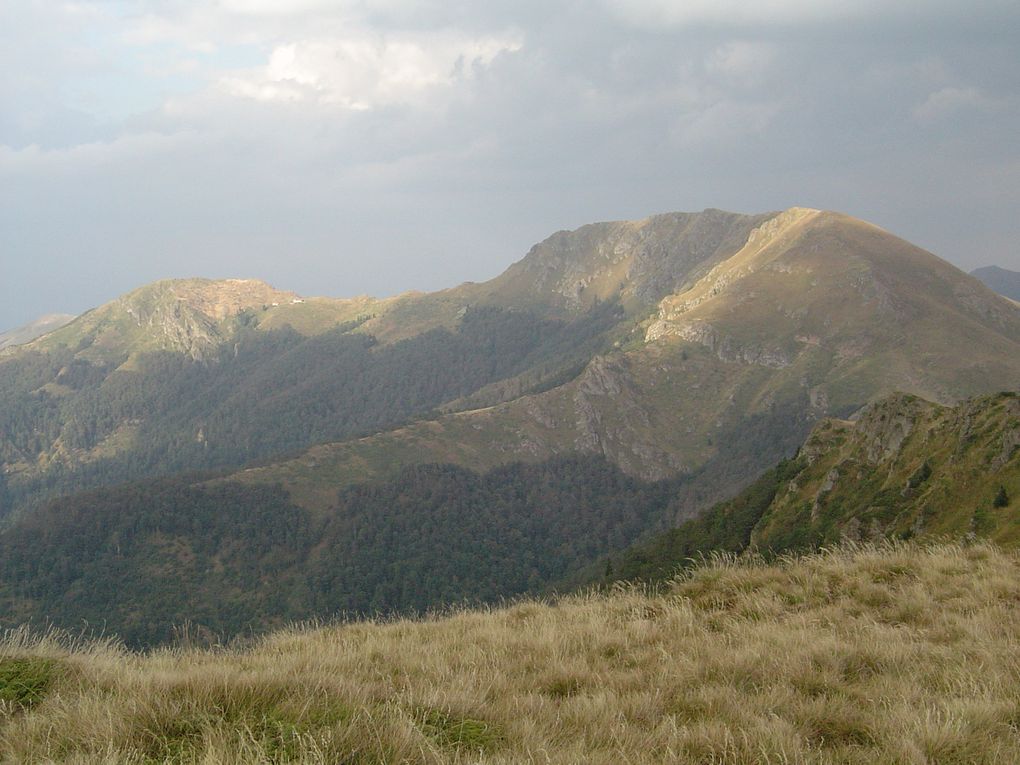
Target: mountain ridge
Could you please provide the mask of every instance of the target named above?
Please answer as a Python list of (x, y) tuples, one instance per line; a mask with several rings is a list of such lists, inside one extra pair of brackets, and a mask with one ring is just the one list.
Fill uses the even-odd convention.
[(820, 420), (841, 421), (897, 390), (945, 403), (1016, 387), (1020, 377), (1020, 307), (940, 259), (872, 225), (837, 213), (797, 208), (756, 217), (722, 213), (668, 215), (556, 234), (499, 278), (428, 294), (407, 294), (383, 301), (296, 298), (260, 283), (170, 283), (144, 289), (121, 304), (85, 316), (56, 343), (52, 337), (0, 359), (0, 504), (10, 510), (0, 537), (0, 594), (14, 619), (44, 612), (66, 624), (105, 618), (135, 644), (168, 640), (169, 621), (191, 615), (216, 631), (255, 629), (317, 614), (428, 609), (466, 597), (488, 601), (541, 588), (654, 531), (697, 519), (797, 450)]
[(1020, 302), (1020, 272), (1013, 271), (997, 266), (987, 266), (971, 271), (971, 275), (977, 278), (989, 288), (1014, 301)]
[[(682, 390), (694, 400), (706, 384), (728, 388), (725, 396), (767, 417), (798, 421), (781, 444), (767, 449), (770, 464), (801, 442), (812, 420), (827, 413), (848, 414), (879, 395), (902, 389), (946, 403), (972, 394), (1016, 387), (1020, 368), (1013, 361), (1020, 352), (1020, 311), (951, 265), (872, 225), (836, 213), (796, 208), (766, 220), (765, 229), (734, 255), (711, 268), (683, 293), (661, 299), (656, 315), (637, 323), (627, 345), (591, 360), (576, 380), (551, 391), (409, 426), (400, 431), (336, 445), (324, 445), (290, 463), (249, 470), (234, 477), (244, 481), (280, 481), (295, 488), (296, 496), (330, 496), (333, 482), (311, 492), (315, 472), (337, 475), (336, 485), (353, 478), (384, 477), (427, 454), (481, 471), (508, 459), (543, 459), (577, 449), (601, 454), (631, 473), (650, 480), (700, 469), (716, 451), (708, 441), (727, 438), (717, 431), (730, 414), (715, 401), (697, 416), (689, 406), (678, 419), (675, 402), (655, 389)], [(917, 279), (925, 279), (927, 291), (916, 290)], [(677, 437), (694, 427), (697, 438)], [(769, 466), (757, 460), (758, 471)]]
[(75, 319), (76, 315), (59, 313), (52, 313), (43, 315), (32, 321), (13, 329), (0, 332), (0, 351), (10, 347), (20, 346), (31, 342), (44, 335), (59, 329)]
[[(610, 558), (614, 578), (661, 580), (689, 564), (691, 557), (710, 549), (738, 553), (751, 548), (769, 556), (843, 543), (875, 542), (887, 538), (903, 539), (986, 538), (1011, 549), (1020, 546), (1020, 393), (1004, 392), (946, 406), (900, 392), (873, 402), (849, 419), (828, 418), (818, 423), (793, 457), (770, 470), (739, 495), (712, 508), (701, 517), (655, 535)], [(602, 581), (605, 561), (589, 570), (587, 583)]]

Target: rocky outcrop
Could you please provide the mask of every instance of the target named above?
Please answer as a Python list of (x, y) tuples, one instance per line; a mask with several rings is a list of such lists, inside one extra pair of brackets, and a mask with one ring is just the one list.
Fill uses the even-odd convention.
[(853, 432), (855, 440), (863, 445), (863, 450), (868, 462), (874, 464), (890, 459), (898, 454), (904, 443), (913, 431), (917, 419), (938, 406), (913, 396), (900, 394), (888, 397), (865, 408), (859, 415)]
[(671, 336), (701, 345), (712, 351), (723, 361), (763, 366), (778, 369), (789, 366), (792, 362), (791, 355), (779, 348), (754, 345), (742, 345), (707, 322), (697, 321), (687, 324), (671, 323), (659, 321), (652, 324), (645, 336), (650, 342), (664, 337)]
[(753, 542), (767, 548), (792, 539), (823, 545), (844, 538), (859, 540), (877, 539), (889, 535), (911, 537), (926, 534), (984, 534), (1014, 544), (1020, 503), (999, 497), (1020, 479), (1020, 393), (1007, 392), (974, 398), (950, 408), (906, 394), (895, 394), (864, 407), (855, 421), (822, 421), (801, 448), (797, 477), (777, 493), (755, 531)]
[(583, 310), (597, 300), (621, 299), (624, 303), (652, 306), (664, 297), (692, 284), (716, 263), (738, 252), (755, 228), (773, 217), (775, 213), (753, 216), (739, 215), (718, 210), (706, 210), (700, 213), (670, 213), (636, 221), (591, 224), (574, 231), (559, 231), (531, 249), (528, 255), (488, 285), (505, 294), (519, 294), (526, 299), (556, 304), (571, 311)]

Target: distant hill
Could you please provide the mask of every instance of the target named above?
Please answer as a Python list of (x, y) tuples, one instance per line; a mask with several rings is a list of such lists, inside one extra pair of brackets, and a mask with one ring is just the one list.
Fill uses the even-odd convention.
[(231, 341), (243, 327), (264, 325), (265, 330), (288, 324), (309, 334), (325, 331), (368, 310), (377, 302), (366, 298), (347, 300), (303, 298), (292, 292), (278, 290), (262, 281), (251, 279), (180, 279), (160, 281), (140, 288), (84, 314), (60, 330), (34, 343), (33, 350), (52, 351), (64, 348), (74, 350), (75, 358), (95, 363), (124, 360), (143, 354), (163, 351), (182, 354), (196, 360), (210, 358), (219, 347)]
[(58, 314), (45, 315), (27, 324), (12, 330), (0, 332), (0, 349), (26, 344), (71, 322), (76, 317), (69, 314)]
[(997, 266), (987, 266), (975, 270), (970, 273), (992, 290), (1013, 300), (1020, 301), (1020, 272), (1011, 271)]
[(945, 407), (916, 397), (897, 394), (870, 405), (852, 421), (828, 420), (819, 423), (793, 460), (786, 461), (764, 475), (742, 493), (696, 519), (642, 543), (612, 558), (609, 567), (614, 577), (656, 579), (669, 576), (691, 557), (708, 550), (740, 551), (753, 546), (766, 553), (808, 549), (845, 540), (863, 541), (893, 538), (982, 536), (1011, 547), (1020, 546), (1020, 394), (1004, 393)]

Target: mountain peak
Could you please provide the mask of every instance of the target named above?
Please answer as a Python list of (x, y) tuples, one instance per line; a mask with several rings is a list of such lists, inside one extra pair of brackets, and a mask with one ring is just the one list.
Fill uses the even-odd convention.
[(218, 280), (193, 278), (162, 280), (146, 285), (88, 312), (61, 329), (37, 341), (41, 347), (74, 347), (92, 358), (116, 358), (144, 351), (166, 350), (184, 353), (200, 360), (233, 332), (232, 320), (245, 310), (266, 308), (303, 301), (295, 293), (276, 289), (263, 281), (251, 279), (230, 279)]
[[(645, 334), (648, 341), (673, 336), (704, 345), (727, 359), (754, 359), (766, 365), (784, 366), (810, 348), (826, 348), (842, 359), (865, 358), (877, 352), (877, 338), (897, 335), (897, 329), (915, 323), (936, 338), (948, 312), (965, 325), (980, 323), (1011, 343), (1020, 331), (1020, 314), (1011, 306), (950, 264), (870, 223), (837, 212), (792, 208), (767, 220), (749, 234), (745, 245), (732, 256), (716, 264), (691, 287), (666, 296)], [(940, 391), (927, 390), (930, 398), (946, 398)]]
[(545, 303), (573, 312), (584, 310), (595, 302), (616, 299), (629, 307), (650, 306), (689, 283), (713, 266), (741, 249), (751, 232), (778, 214), (744, 215), (709, 208), (699, 213), (674, 212), (655, 215), (640, 220), (592, 223), (571, 231), (559, 231), (533, 247), (525, 257), (487, 285), (489, 289), (524, 302)]
[(150, 318), (149, 313), (161, 311), (178, 304), (198, 312), (215, 321), (220, 321), (236, 315), (245, 309), (289, 302), (298, 298), (297, 293), (277, 290), (267, 283), (256, 279), (229, 279), (217, 280), (198, 278), (161, 280), (142, 287), (117, 299), (114, 303), (141, 320)]

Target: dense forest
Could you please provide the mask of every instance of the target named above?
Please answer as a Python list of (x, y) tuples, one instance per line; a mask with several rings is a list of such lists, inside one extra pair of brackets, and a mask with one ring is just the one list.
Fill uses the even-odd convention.
[(606, 332), (620, 319), (620, 307), (606, 302), (573, 321), (548, 320), (523, 311), (482, 308), (467, 309), (456, 331), (437, 329), (391, 345), (378, 345), (372, 336), (353, 331), (354, 323), (308, 338), (288, 329), (265, 331), (243, 326), (234, 343), (221, 347), (218, 357), (203, 362), (170, 352), (143, 354), (124, 369), (119, 362), (99, 366), (75, 357), (74, 348), (49, 353), (23, 352), (0, 363), (0, 461), (17, 467), (5, 493), (0, 493), (0, 513), (42, 497), (180, 471), (235, 466), (325, 442), (391, 428), (499, 381), (519, 378), (517, 384), (538, 387), (558, 383), (604, 346)]
[(456, 602), (491, 602), (504, 597), (537, 592), (633, 542), (668, 518), (679, 481), (648, 483), (631, 478), (598, 457), (570, 457), (535, 465), (511, 464), (481, 475), (453, 466), (429, 465), (407, 469), (394, 481), (345, 488), (330, 512), (317, 516), (294, 506), (280, 488), (195, 484), (196, 477), (153, 480), (59, 498), (0, 531), (0, 610), (7, 626), (29, 621), (117, 634), (133, 645), (149, 645), (172, 640), (175, 627), (190, 622), (225, 638), (311, 617), (421, 611)]
[[(806, 462), (802, 459), (785, 460), (767, 472), (733, 499), (717, 504), (700, 516), (665, 531), (661, 531), (607, 558), (600, 566), (589, 569), (587, 577), (574, 580), (574, 584), (640, 580), (654, 582), (670, 578), (681, 569), (694, 563), (702, 556), (714, 552), (738, 553), (747, 549), (751, 541), (752, 532), (771, 505), (779, 488), (786, 485), (804, 469)], [(796, 547), (761, 551), (765, 553), (784, 552), (788, 549), (810, 549), (809, 540), (801, 539)]]

